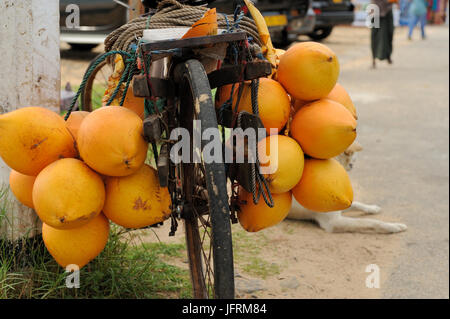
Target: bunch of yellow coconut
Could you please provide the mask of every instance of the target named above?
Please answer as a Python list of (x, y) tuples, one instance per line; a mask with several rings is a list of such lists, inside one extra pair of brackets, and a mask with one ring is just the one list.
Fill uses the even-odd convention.
[[(292, 195), (304, 207), (317, 212), (326, 212), (346, 209), (352, 204), (353, 196), (350, 180), (344, 168), (333, 158), (346, 150), (356, 138), (357, 117), (355, 108), (346, 90), (337, 82), (339, 74), (339, 64), (336, 56), (327, 46), (314, 42), (297, 43), (286, 51), (277, 50), (277, 68), (271, 78), (261, 78), (258, 92), (259, 114), (269, 136), (260, 142), (258, 146), (261, 163), (274, 173), (265, 175), (274, 201), (274, 208), (269, 208), (263, 200), (254, 205), (252, 195), (241, 189), (242, 206), (238, 217), (241, 224), (246, 230), (254, 232), (277, 224), (286, 217), (291, 207)], [(251, 93), (251, 83), (245, 83), (237, 110), (252, 112)], [(231, 86), (225, 86), (218, 90), (216, 102), (217, 107), (229, 98), (231, 93)], [(237, 104), (238, 90), (234, 90), (233, 103)], [(272, 138), (276, 140), (277, 147), (270, 148)]]
[[(304, 207), (317, 212), (327, 212), (341, 210), (350, 207), (353, 200), (353, 192), (349, 177), (343, 166), (333, 158), (342, 153), (352, 144), (356, 137), (357, 115), (351, 99), (345, 89), (337, 82), (340, 70), (338, 59), (333, 51), (324, 45), (314, 42), (297, 43), (285, 51), (273, 47), (269, 31), (264, 18), (250, 0), (243, 0), (256, 24), (262, 44), (262, 51), (266, 59), (272, 64), (273, 72), (271, 76), (260, 79), (258, 92), (259, 116), (269, 136), (259, 142), (258, 151), (262, 165), (272, 173), (265, 174), (273, 199), (274, 206), (270, 208), (262, 199), (256, 205), (253, 201), (253, 195), (241, 189), (240, 194), (241, 204), (238, 219), (243, 228), (252, 233), (277, 224), (287, 217), (292, 203), (292, 195)], [(231, 98), (234, 108), (239, 102), (237, 110), (252, 113), (251, 83), (245, 83), (238, 103), (239, 90), (234, 90)], [(216, 107), (220, 107), (232, 95), (232, 85), (227, 85), (218, 89), (216, 96)], [(274, 138), (276, 143), (270, 143)]]
[(91, 113), (83, 112), (72, 112), (67, 122), (57, 114), (47, 109), (39, 107), (25, 107), (0, 116), (0, 155), (7, 165), (12, 168), (10, 176), (10, 187), (17, 199), (25, 205), (34, 209), (43, 223), (42, 232), (45, 244), (54, 259), (63, 267), (72, 264), (82, 267), (97, 256), (104, 248), (108, 239), (110, 221), (127, 228), (140, 228), (160, 222), (170, 215), (170, 197), (167, 188), (160, 188), (155, 170), (144, 163), (146, 158), (148, 145), (142, 137), (142, 120), (136, 113), (124, 107), (109, 106), (98, 109)]

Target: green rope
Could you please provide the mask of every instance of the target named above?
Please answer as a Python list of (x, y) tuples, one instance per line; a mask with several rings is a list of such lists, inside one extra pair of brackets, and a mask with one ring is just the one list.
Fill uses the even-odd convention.
[(166, 98), (160, 98), (155, 101), (145, 99), (145, 117), (147, 117), (151, 114), (155, 114), (157, 109), (160, 113), (161, 112), (163, 111), (167, 101)]
[(112, 55), (119, 54), (124, 55), (131, 59), (134, 59), (134, 54), (130, 54), (129, 52), (118, 50), (113, 50), (115, 51), (110, 51), (103, 54), (97, 58), (93, 64), (89, 68), (84, 75), (83, 79), (78, 90), (71, 103), (69, 107), (69, 109), (64, 119), (67, 120), (72, 112), (75, 105), (77, 101), (85, 87), (87, 81), (97, 66), (101, 63), (108, 57)]
[[(108, 100), (106, 104), (106, 106), (109, 106), (115, 98), (117, 95), (120, 89), (122, 84), (128, 76), (128, 73), (130, 68), (130, 64), (126, 64), (125, 70), (124, 71), (115, 89), (112, 94)], [(125, 97), (125, 94), (124, 95)]]
[(120, 102), (120, 106), (123, 106), (128, 89), (131, 82), (132, 77), (137, 67), (136, 60), (135, 60), (131, 62), (131, 65), (130, 70), (128, 74), (127, 80), (124, 91)]

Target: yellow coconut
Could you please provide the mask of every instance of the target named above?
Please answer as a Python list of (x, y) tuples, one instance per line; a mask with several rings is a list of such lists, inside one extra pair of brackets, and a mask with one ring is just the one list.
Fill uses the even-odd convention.
[(187, 32), (183, 35), (182, 39), (212, 35), (216, 35), (218, 30), (217, 15), (216, 8), (211, 8), (197, 21), (193, 24)]
[(68, 130), (66, 129), (65, 122), (59, 115), (47, 109), (39, 107), (24, 107), (11, 112), (0, 115), (0, 155), (7, 165), (18, 172), (26, 175), (35, 176), (45, 167), (51, 163), (61, 158), (68, 158), (77, 156), (74, 139)]
[(124, 100), (123, 107), (124, 107), (134, 112), (142, 119), (144, 119), (145, 107), (145, 99), (140, 97), (136, 97), (133, 92), (132, 86), (130, 85), (127, 91), (127, 92), (126, 96)]
[(79, 128), (81, 124), (84, 119), (89, 113), (90, 112), (82, 111), (75, 111), (70, 114), (70, 115), (66, 122), (66, 126), (76, 141), (77, 137)]
[(123, 107), (115, 106), (110, 106), (97, 109), (88, 115), (83, 121), (79, 129), (77, 141), (81, 157), (91, 168), (101, 174), (109, 176), (124, 176), (129, 175), (137, 171), (143, 164), (146, 158), (147, 154), (148, 145), (143, 138), (143, 123), (140, 117), (133, 112)]
[(104, 184), (100, 176), (89, 168), (86, 164), (79, 160), (75, 159), (61, 159), (47, 166), (37, 177), (33, 187), (33, 201), (36, 212), (42, 221), (50, 226), (60, 229), (67, 229), (80, 227), (99, 214), (103, 207), (105, 198), (105, 189)]
[(302, 101), (302, 100), (295, 99), (293, 103), (293, 114), (295, 115), (301, 107), (302, 107), (310, 103), (311, 102), (306, 101)]
[(350, 179), (344, 167), (333, 159), (324, 160), (312, 159), (305, 159), (305, 164), (303, 174), (301, 180), (294, 188), (292, 192), (296, 200), (303, 206), (308, 209), (318, 212), (328, 212), (346, 209), (351, 206), (353, 199), (353, 192)]
[(238, 213), (238, 219), (242, 227), (249, 232), (256, 232), (275, 225), (284, 220), (287, 216), (290, 210), (292, 202), (292, 196), (291, 192), (287, 192), (278, 194), (272, 194), (274, 204), (274, 208), (269, 208), (261, 196), (258, 204), (254, 204), (252, 194), (245, 191), (246, 190), (240, 189), (240, 200), (244, 203), (240, 205), (240, 210)]
[[(271, 79), (261, 78), (260, 81), (258, 91), (258, 109), (261, 120), (268, 134), (271, 134), (271, 128), (275, 129), (275, 133), (278, 133), (286, 124), (289, 118), (290, 110), (290, 99), (283, 87), (278, 82)], [(252, 114), (251, 83), (249, 82), (244, 84), (241, 97), (238, 108), (238, 112), (245, 111)], [(229, 99), (231, 94), (231, 85), (227, 85), (219, 89), (216, 96), (216, 107), (220, 107), (223, 103)], [(236, 84), (233, 96), (233, 109), (237, 102), (239, 88)]]
[(43, 240), (48, 250), (58, 264), (64, 268), (69, 265), (76, 265), (81, 268), (98, 256), (107, 244), (109, 233), (109, 223), (107, 219), (103, 214), (99, 214), (86, 224), (74, 229), (62, 230), (54, 228), (44, 223), (43, 222), (42, 231)]
[(301, 107), (295, 115), (291, 124), (291, 136), (298, 141), (305, 153), (312, 157), (320, 159), (327, 159), (338, 155), (343, 152), (352, 144), (356, 137), (356, 129), (357, 123), (354, 117), (345, 107), (338, 103), (328, 99), (322, 99)]
[(299, 181), (302, 175), (304, 163), (304, 154), (299, 144), (293, 139), (287, 136), (281, 135), (272, 135), (259, 142), (258, 147), (258, 153), (260, 158), (261, 168), (265, 173), (264, 175), (269, 184), (270, 189), (272, 193), (283, 193), (292, 189)]
[(9, 178), (10, 189), (17, 199), (20, 202), (27, 207), (34, 208), (32, 197), (32, 193), (33, 187), (36, 177), (34, 176), (30, 176), (22, 174), (14, 170), (11, 170)]
[(108, 177), (106, 180), (106, 199), (103, 212), (110, 220), (119, 225), (128, 228), (140, 228), (152, 225), (163, 221), (169, 217), (171, 212), (170, 206), (171, 204), (170, 196), (167, 188), (161, 188), (159, 182), (156, 171), (146, 164), (133, 174), (125, 177)]
[(337, 82), (335, 86), (333, 89), (328, 95), (326, 98), (332, 100), (341, 104), (351, 112), (355, 119), (357, 119), (357, 114), (356, 109), (349, 95), (342, 85), (338, 84)]
[(324, 45), (316, 42), (303, 42), (294, 45), (287, 50), (281, 57), (277, 73), (277, 79), (294, 98), (306, 101), (310, 101), (326, 97), (331, 92), (337, 81), (339, 74), (339, 65), (338, 60), (333, 51)]

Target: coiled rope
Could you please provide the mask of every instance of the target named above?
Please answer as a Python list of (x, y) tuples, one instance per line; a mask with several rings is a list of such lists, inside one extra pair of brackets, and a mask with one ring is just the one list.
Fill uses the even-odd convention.
[[(155, 14), (147, 17), (141, 17), (131, 20), (126, 24), (109, 34), (105, 40), (105, 51), (118, 50), (126, 51), (130, 52), (132, 43), (138, 43), (139, 39), (143, 36), (143, 30), (148, 29), (176, 28), (179, 27), (189, 27), (201, 18), (209, 8), (200, 6), (194, 6), (184, 5), (175, 0), (165, 0), (161, 1)], [(251, 18), (244, 16), (239, 16), (236, 20), (239, 19), (239, 27), (244, 31), (261, 47), (261, 42), (256, 25)], [(228, 30), (230, 25), (235, 25), (235, 15), (218, 14), (217, 19), (219, 28)]]

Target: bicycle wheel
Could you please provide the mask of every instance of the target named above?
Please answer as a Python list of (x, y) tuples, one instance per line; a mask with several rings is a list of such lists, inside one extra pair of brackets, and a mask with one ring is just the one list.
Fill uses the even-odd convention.
[(194, 120), (201, 124), (201, 134), (209, 128), (218, 128), (215, 110), (213, 103), (208, 79), (202, 64), (196, 60), (190, 60), (176, 66), (174, 71), (179, 90), (179, 101), (178, 106), (180, 125), (189, 131), (191, 144), (190, 163), (183, 163), (179, 165), (185, 203), (184, 203), (182, 216), (184, 220), (189, 264), (195, 298), (212, 298), (229, 299), (234, 298), (234, 275), (231, 228), (226, 182), (225, 167), (223, 163), (205, 163), (202, 155), (198, 155), (199, 163), (193, 163), (194, 154), (202, 154), (201, 150), (207, 142), (202, 140), (201, 145), (196, 148), (193, 142)]
[[(85, 85), (84, 89), (81, 93), (81, 110), (90, 112), (102, 106), (102, 100), (104, 93), (108, 86), (108, 80), (109, 76), (113, 73), (113, 66), (108, 63), (108, 59), (100, 63), (93, 71), (89, 77)], [(97, 56), (89, 65), (87, 69), (89, 69), (99, 56)]]

